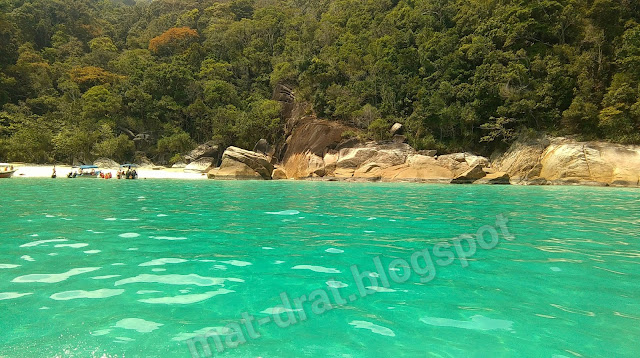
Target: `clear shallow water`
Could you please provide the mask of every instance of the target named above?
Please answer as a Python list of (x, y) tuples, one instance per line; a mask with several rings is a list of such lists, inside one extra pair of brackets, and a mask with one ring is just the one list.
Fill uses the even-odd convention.
[(373, 258), (379, 256), (385, 265), (397, 258), (409, 260), (413, 253), (463, 234), (474, 234), (482, 225), (495, 225), (496, 215), (503, 214), (515, 239), (507, 242), (502, 235), (494, 250), (478, 250), (464, 268), (458, 260), (445, 267), (435, 266), (436, 278), (424, 284), (415, 273), (406, 283), (396, 283), (321, 314), (314, 314), (310, 304), (303, 304), (307, 319), (301, 323), (299, 311), (291, 312), (299, 322), (282, 329), (272, 322), (256, 328), (261, 338), (251, 339), (245, 330), (246, 343), (214, 356), (243, 357), (438, 357), (485, 356), (573, 357), (638, 356), (640, 331), (640, 190), (569, 187), (520, 187), (290, 182), (228, 182), (56, 180), (0, 179), (3, 202), (0, 219), (0, 357), (108, 356), (147, 357), (191, 357), (186, 340), (201, 332), (230, 333), (224, 327), (240, 320), (244, 311), (259, 320), (282, 311), (280, 295), (284, 291), (291, 299), (336, 286), (344, 297), (360, 292), (349, 268), (355, 264), (360, 272), (375, 269)]

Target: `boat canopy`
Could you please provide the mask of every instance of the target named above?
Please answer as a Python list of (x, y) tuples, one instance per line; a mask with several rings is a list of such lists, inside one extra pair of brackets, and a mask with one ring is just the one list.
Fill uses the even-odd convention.
[(75, 166), (72, 168), (79, 168), (83, 170), (88, 169), (98, 169), (98, 166), (92, 165), (83, 165), (81, 166)]
[(119, 166), (122, 168), (131, 167), (138, 167), (138, 165), (136, 164), (123, 164)]

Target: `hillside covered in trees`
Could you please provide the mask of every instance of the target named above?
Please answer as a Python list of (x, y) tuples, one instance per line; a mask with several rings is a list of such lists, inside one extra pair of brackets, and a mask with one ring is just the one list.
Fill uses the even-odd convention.
[(163, 0), (151, 1), (113, 0), (0, 0), (0, 160), (39, 162), (69, 161), (105, 156), (122, 162), (141, 150), (159, 164), (180, 161), (180, 154), (203, 142), (213, 139), (223, 144), (251, 148), (258, 139), (281, 140), (283, 124), (279, 103), (272, 100), (273, 88), (280, 83), (294, 89), (297, 101), (308, 102), (319, 117), (340, 121), (361, 129), (366, 137), (382, 139), (393, 122), (405, 123), (410, 144), (418, 149), (471, 150), (487, 153), (506, 144), (523, 130), (640, 144), (640, 2), (633, 0)]

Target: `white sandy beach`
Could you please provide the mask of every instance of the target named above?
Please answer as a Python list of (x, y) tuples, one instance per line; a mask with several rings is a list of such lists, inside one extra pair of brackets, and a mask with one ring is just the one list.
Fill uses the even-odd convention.
[[(198, 180), (207, 179), (206, 173), (192, 172), (186, 172), (181, 168), (167, 168), (156, 170), (146, 167), (136, 168), (138, 175), (138, 179), (173, 179)], [(50, 178), (53, 170), (53, 165), (16, 164), (12, 164), (17, 171), (12, 178)], [(57, 179), (66, 180), (66, 175), (70, 172), (77, 170), (77, 168), (74, 169), (70, 166), (62, 166), (56, 165)], [(107, 169), (99, 168), (104, 172), (111, 172), (115, 181), (117, 169)]]

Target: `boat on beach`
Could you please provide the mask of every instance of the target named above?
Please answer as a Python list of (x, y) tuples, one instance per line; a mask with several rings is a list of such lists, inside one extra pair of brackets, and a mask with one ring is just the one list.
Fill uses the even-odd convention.
[(13, 167), (13, 165), (6, 163), (0, 163), (0, 178), (11, 178), (16, 171)]
[(101, 170), (97, 170), (99, 166), (91, 165), (83, 165), (81, 166), (75, 166), (71, 169), (78, 169), (74, 172), (70, 172), (67, 176), (69, 178), (99, 178)]

